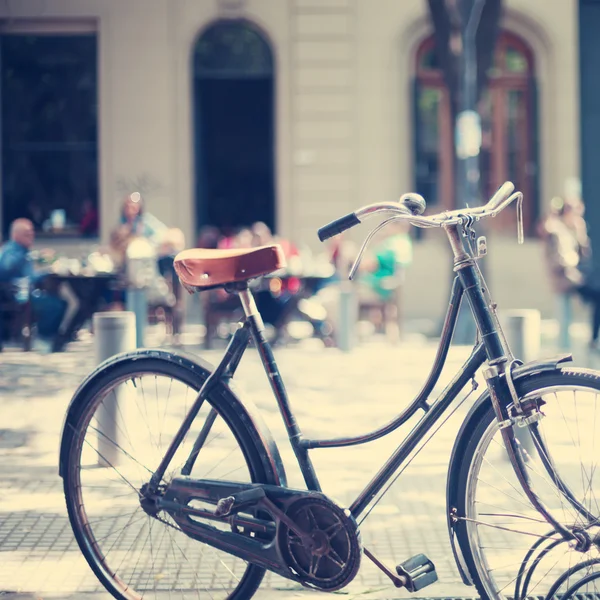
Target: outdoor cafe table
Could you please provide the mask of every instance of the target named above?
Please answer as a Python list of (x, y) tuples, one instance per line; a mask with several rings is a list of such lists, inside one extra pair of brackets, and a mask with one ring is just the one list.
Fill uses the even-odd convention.
[(100, 272), (92, 274), (76, 274), (57, 273), (51, 272), (44, 279), (43, 288), (57, 291), (61, 283), (67, 283), (79, 301), (79, 305), (76, 313), (71, 320), (63, 337), (65, 342), (70, 341), (73, 336), (98, 310), (106, 292), (117, 279), (117, 274)]

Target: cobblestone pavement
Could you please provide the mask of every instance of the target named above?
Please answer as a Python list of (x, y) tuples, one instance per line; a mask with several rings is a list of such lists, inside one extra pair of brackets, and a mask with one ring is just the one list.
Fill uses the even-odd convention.
[[(36, 598), (107, 598), (79, 552), (67, 519), (57, 465), (59, 435), (68, 401), (79, 382), (95, 365), (90, 341), (71, 345), (68, 353), (45, 355), (8, 350), (0, 355), (0, 396), (2, 411), (0, 426), (0, 473), (4, 489), (0, 499), (0, 599), (29, 600)], [(307, 344), (275, 351), (299, 423), (308, 435), (319, 437), (355, 434), (376, 428), (396, 415), (414, 397), (424, 379), (435, 352), (435, 345), (418, 338), (394, 347), (380, 341), (363, 345), (348, 354)], [(445, 477), (450, 451), (462, 417), (477, 394), (473, 395), (440, 431), (431, 444), (419, 455), (361, 527), (363, 543), (391, 566), (423, 551), (435, 562), (440, 582), (425, 591), (432, 596), (474, 596), (473, 589), (462, 585), (450, 550), (445, 515)], [(397, 432), (366, 447), (314, 451), (313, 458), (325, 492), (346, 505), (351, 502), (403, 437)], [(275, 404), (255, 351), (248, 351), (236, 376), (238, 395), (253, 401), (259, 408), (280, 446), (291, 487), (304, 487)], [(409, 595), (394, 589), (384, 575), (363, 556), (362, 568), (352, 585), (337, 593), (350, 598), (395, 598)], [(257, 598), (322, 597), (323, 593), (307, 592), (291, 582), (269, 574)], [(441, 383), (446, 383), (469, 353), (469, 347), (452, 349)], [(214, 364), (219, 360), (219, 351), (197, 351)]]

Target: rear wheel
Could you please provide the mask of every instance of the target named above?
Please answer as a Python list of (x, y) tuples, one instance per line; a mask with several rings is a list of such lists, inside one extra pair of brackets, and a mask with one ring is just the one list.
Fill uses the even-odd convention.
[[(67, 426), (65, 455), (64, 488), (70, 521), (81, 550), (97, 577), (114, 597), (126, 600), (145, 598), (226, 598), (242, 600), (252, 597), (266, 572), (261, 568), (187, 537), (165, 511), (151, 517), (140, 505), (140, 491), (155, 470), (194, 400), (206, 376), (182, 364), (155, 358), (142, 358), (127, 361), (100, 372), (75, 400), (77, 415)], [(218, 385), (207, 399), (166, 472), (162, 483), (167, 484), (180, 470), (203, 426), (208, 433), (190, 477), (230, 480), (244, 482), (276, 483), (277, 479), (259, 434), (226, 387)], [(117, 424), (111, 429), (106, 423), (107, 417)]]
[[(529, 502), (518, 481), (507, 455), (491, 403), (471, 432), (463, 454), (455, 458), (460, 466), (457, 503), (454, 507), (456, 519), (455, 531), (468, 569), (481, 598), (502, 599), (509, 597), (545, 596), (555, 588), (565, 592), (585, 577), (589, 578), (577, 593), (586, 592), (600, 595), (600, 582), (592, 575), (600, 570), (599, 561), (600, 553), (597, 542), (577, 549), (561, 539)], [(536, 424), (543, 444), (554, 463), (556, 471), (583, 509), (578, 509), (558, 487), (543, 464), (543, 451), (538, 451), (527, 428), (516, 428), (516, 434), (533, 490), (549, 509), (552, 515), (567, 528), (584, 532), (592, 539), (600, 533), (600, 473), (596, 473), (600, 458), (600, 377), (587, 371), (568, 370), (534, 375), (516, 383), (519, 397), (541, 398), (544, 402), (542, 410), (545, 416)]]

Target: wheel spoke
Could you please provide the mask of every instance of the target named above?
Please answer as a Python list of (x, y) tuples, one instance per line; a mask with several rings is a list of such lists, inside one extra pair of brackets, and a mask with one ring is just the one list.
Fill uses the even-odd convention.
[[(476, 431), (477, 439), (470, 444), (468, 456), (462, 457), (466, 489), (464, 505), (458, 505), (457, 531), (467, 543), (472, 554), (470, 561), (475, 567), (479, 593), (497, 599), (505, 599), (521, 576), (529, 594), (544, 597), (561, 574), (565, 573), (562, 590), (581, 579), (584, 568), (576, 575), (571, 574), (572, 565), (586, 558), (557, 533), (547, 532), (547, 521), (538, 513), (524, 496), (521, 484), (505, 456), (506, 452), (493, 411), (489, 410), (482, 425)], [(528, 390), (528, 397), (540, 397), (545, 399), (543, 420), (530, 426), (539, 432), (534, 452), (523, 448), (531, 491), (540, 498), (553, 517), (567, 529), (582, 527), (588, 529), (600, 523), (600, 517), (590, 523), (592, 516), (600, 515), (600, 504), (595, 482), (599, 460), (595, 453), (595, 441), (598, 423), (597, 406), (600, 378), (589, 374), (581, 375), (575, 371), (552, 376), (533, 375), (528, 388), (521, 383)], [(596, 581), (591, 580), (582, 592), (594, 593)], [(527, 540), (532, 538), (542, 541), (538, 549)], [(518, 558), (527, 556), (529, 563), (521, 569), (522, 561)], [(593, 545), (591, 557), (599, 556)], [(596, 530), (591, 528), (589, 535), (596, 535)], [(587, 564), (585, 568), (593, 571), (594, 567)], [(533, 380), (542, 384), (534, 387)]]
[[(144, 464), (158, 460), (175, 435), (185, 414), (190, 392), (195, 398), (199, 389), (186, 383), (191, 378), (186, 369), (169, 363), (165, 375), (150, 368), (146, 371), (135, 365), (137, 370), (104, 378), (104, 387), (97, 385), (97, 398), (109, 398), (117, 407), (108, 406), (103, 400), (88, 399), (79, 420), (69, 424), (73, 432), (69, 455), (67, 501), (76, 515), (74, 524), (89, 549), (86, 559), (107, 575), (109, 590), (122, 597), (167, 598), (171, 600), (187, 598), (223, 600), (234, 595), (241, 598), (253, 593), (265, 570), (243, 560), (189, 538), (164, 509), (155, 515), (151, 497), (146, 499), (142, 496), (142, 484), (147, 483), (154, 472)], [(270, 483), (271, 464), (259, 457), (268, 455), (262, 448), (251, 449), (252, 440), (258, 438), (232, 409), (225, 407), (229, 413), (222, 414), (208, 393), (207, 404), (220, 418), (203, 446), (201, 466), (204, 473), (215, 478), (250, 483)], [(116, 435), (107, 434), (97, 422), (98, 413), (104, 421), (110, 415), (117, 415)], [(190, 455), (194, 436), (187, 436), (175, 453), (175, 462)], [(157, 495), (164, 493), (176, 471), (170, 469), (162, 479)], [(118, 393), (118, 385), (133, 385), (135, 389), (123, 394)], [(320, 560), (311, 565), (315, 575), (319, 569)], [(105, 446), (98, 446), (98, 438)]]

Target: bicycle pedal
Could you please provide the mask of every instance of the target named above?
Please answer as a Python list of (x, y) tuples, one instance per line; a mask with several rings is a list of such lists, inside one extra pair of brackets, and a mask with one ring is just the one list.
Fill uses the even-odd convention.
[(411, 558), (397, 566), (396, 570), (401, 579), (405, 580), (405, 586), (408, 591), (412, 592), (416, 592), (431, 584), (435, 583), (438, 579), (433, 562), (427, 558), (424, 554), (420, 554)]
[(256, 503), (266, 497), (263, 488), (258, 487), (256, 488), (251, 488), (224, 498), (221, 498), (216, 505), (215, 516), (220, 517), (228, 516), (232, 513), (242, 508)]
[(232, 496), (230, 496), (225, 498), (221, 498), (218, 502), (216, 506), (215, 512), (215, 516), (220, 517), (228, 516), (230, 514), (233, 507), (235, 503), (235, 498)]

